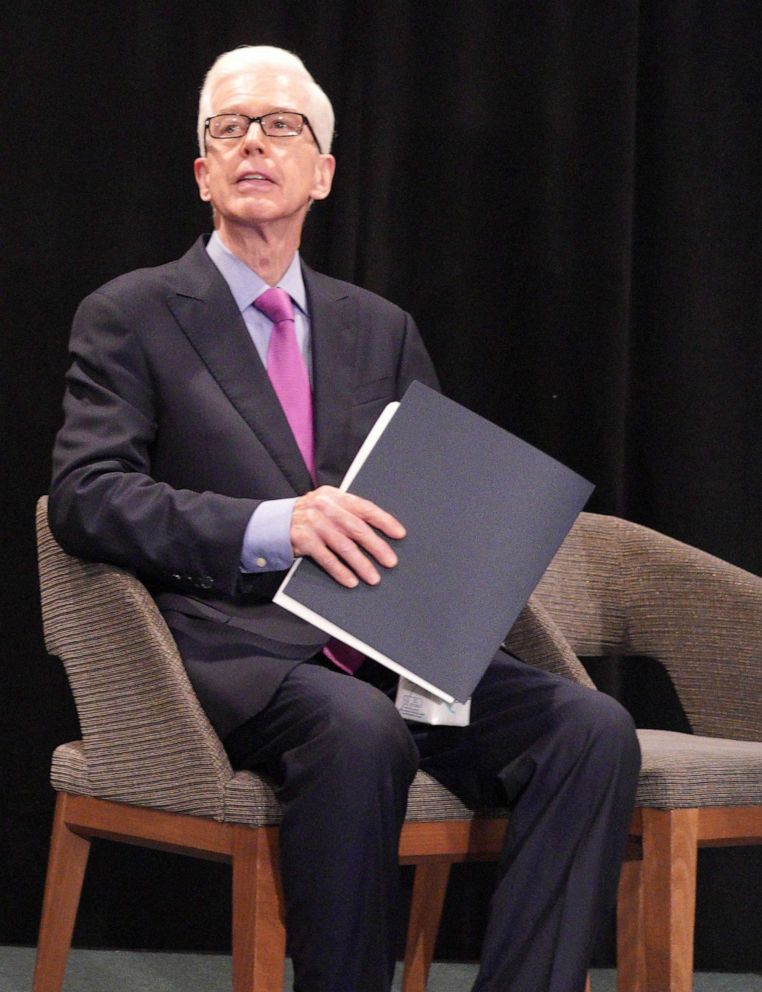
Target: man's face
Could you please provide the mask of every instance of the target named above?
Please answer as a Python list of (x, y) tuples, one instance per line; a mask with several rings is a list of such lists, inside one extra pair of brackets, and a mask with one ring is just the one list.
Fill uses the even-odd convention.
[[(253, 123), (245, 137), (238, 139), (215, 139), (207, 134), (206, 155), (195, 161), (194, 170), (201, 198), (214, 204), (220, 234), (229, 233), (233, 239), (247, 228), (259, 228), (264, 224), (282, 221), (301, 225), (311, 200), (324, 198), (329, 194), (335, 165), (333, 157), (319, 152), (309, 128), (305, 126), (300, 135), (287, 137), (269, 137), (263, 134), (259, 123)], [(253, 117), (281, 109), (307, 113), (307, 100), (303, 86), (287, 72), (270, 68), (245, 70), (222, 79), (212, 93), (212, 114), (240, 113)]]

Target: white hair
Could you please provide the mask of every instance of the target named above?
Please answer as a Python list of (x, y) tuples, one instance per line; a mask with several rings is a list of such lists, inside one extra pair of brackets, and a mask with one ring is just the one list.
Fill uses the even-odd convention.
[(288, 72), (305, 87), (308, 104), (304, 109), (317, 138), (321, 150), (325, 153), (330, 151), (334, 128), (334, 112), (328, 97), (315, 81), (298, 56), (283, 49), (271, 46), (242, 46), (220, 55), (206, 74), (200, 94), (198, 120), (198, 137), (201, 157), (205, 155), (205, 120), (213, 115), (212, 94), (221, 80), (242, 71), (267, 67)]

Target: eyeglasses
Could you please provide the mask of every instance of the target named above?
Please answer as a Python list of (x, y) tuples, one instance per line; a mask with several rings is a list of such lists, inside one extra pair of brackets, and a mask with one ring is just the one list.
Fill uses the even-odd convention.
[(220, 114), (205, 119), (205, 130), (215, 139), (239, 140), (247, 135), (252, 123), (258, 123), (263, 133), (269, 137), (294, 137), (300, 135), (306, 125), (312, 135), (319, 152), (322, 154), (321, 146), (307, 117), (301, 113), (289, 111), (275, 111), (256, 117), (252, 117), (242, 114)]

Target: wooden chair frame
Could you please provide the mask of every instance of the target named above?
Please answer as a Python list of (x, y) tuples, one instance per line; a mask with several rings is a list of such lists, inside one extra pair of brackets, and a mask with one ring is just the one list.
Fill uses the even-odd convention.
[(674, 809), (637, 808), (630, 829), (634, 843), (623, 865), (617, 904), (617, 992), (691, 992), (693, 983), (694, 937), (697, 859), (698, 849), (704, 847), (755, 845), (762, 844), (762, 807), (714, 807)]
[[(57, 798), (32, 992), (61, 992), (92, 838), (100, 838), (228, 863), (232, 869), (232, 934), (233, 992), (282, 992), (286, 941), (278, 866), (278, 827), (260, 828), (111, 802), (88, 796), (59, 792)], [(413, 906), (410, 916), (402, 992), (424, 992), (429, 970), (451, 864), (459, 861), (493, 859), (499, 855), (507, 820), (501, 819), (407, 822), (403, 828), (400, 845), (400, 863), (416, 865)]]

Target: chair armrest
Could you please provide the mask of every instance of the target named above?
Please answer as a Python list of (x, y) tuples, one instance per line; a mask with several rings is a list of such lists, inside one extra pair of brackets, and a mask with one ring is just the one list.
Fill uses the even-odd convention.
[(621, 558), (625, 575), (626, 653), (659, 659), (668, 671), (695, 734), (724, 737), (762, 741), (762, 579), (709, 554), (635, 524), (623, 524)]
[(218, 818), (223, 816), (225, 785), (233, 775), (228, 759), (195, 696), (168, 628), (144, 586), (133, 576), (117, 567), (76, 559), (62, 552), (47, 526), (46, 500), (37, 504), (38, 550), (44, 631), (47, 649), (62, 659), (80, 718), (90, 794), (101, 798)]
[(560, 675), (592, 688), (593, 683), (561, 631), (541, 602), (537, 595), (533, 594), (519, 616), (503, 644), (504, 648), (524, 661), (553, 674)]

